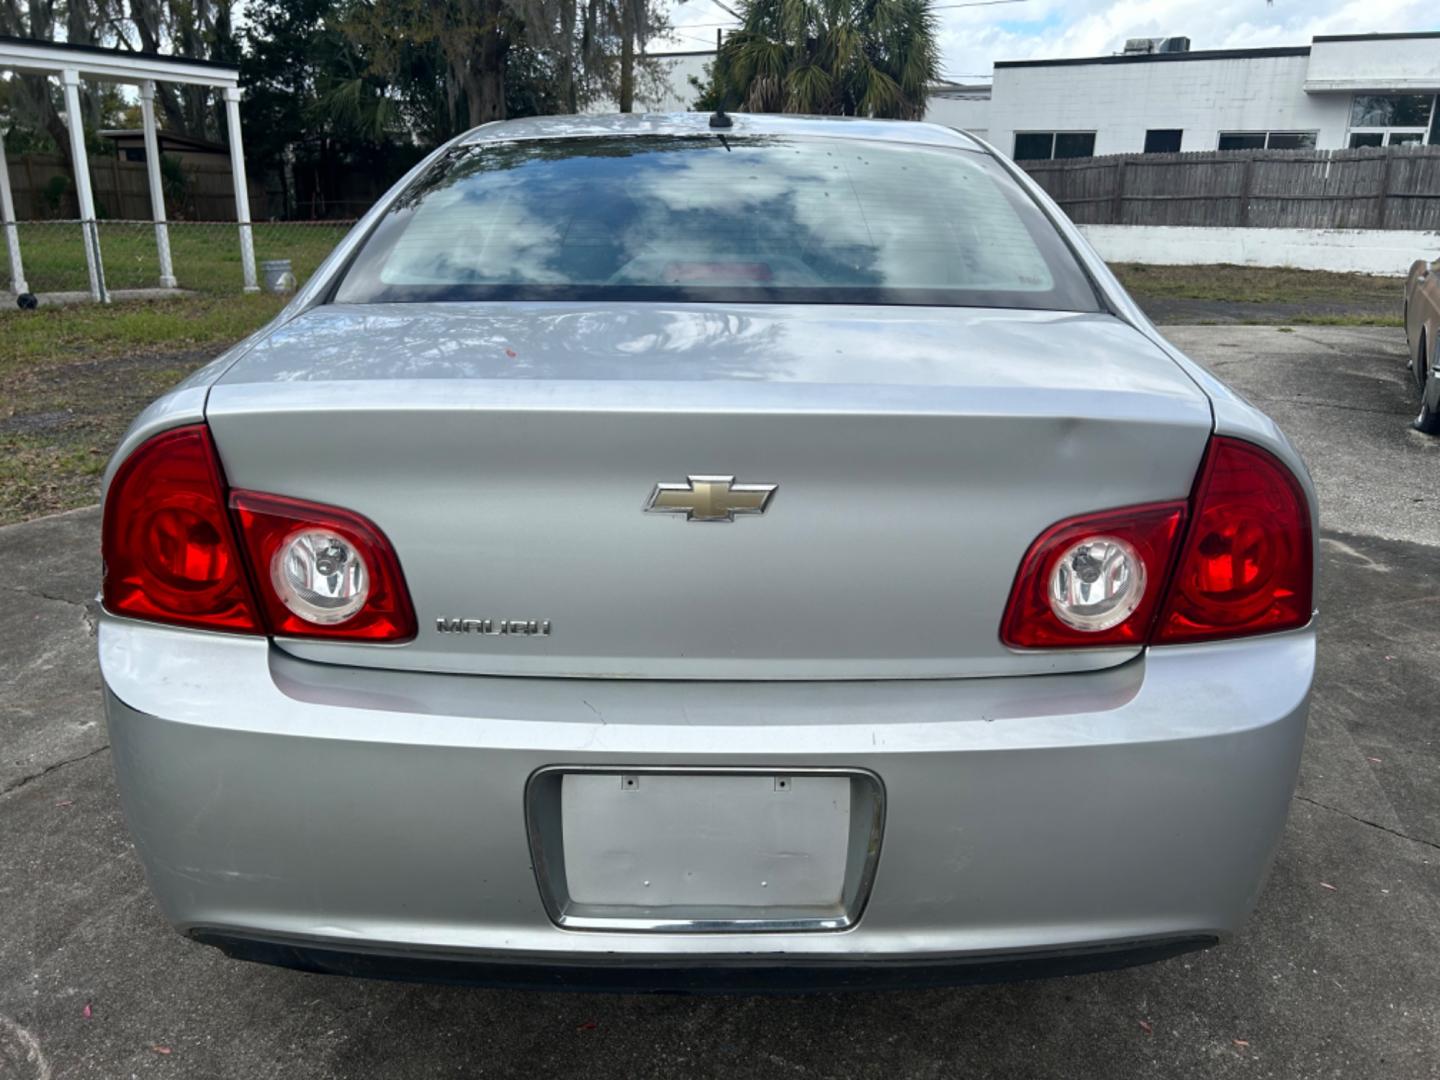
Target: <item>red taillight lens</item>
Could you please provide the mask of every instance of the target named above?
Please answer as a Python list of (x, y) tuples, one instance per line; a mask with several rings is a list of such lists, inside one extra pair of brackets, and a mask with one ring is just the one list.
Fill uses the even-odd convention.
[(1234, 438), (1213, 438), (1194, 495), (1195, 512), (1153, 639), (1157, 645), (1278, 631), (1303, 626), (1312, 618), (1313, 556), (1310, 514), (1304, 491), (1289, 470), (1268, 452)]
[(415, 637), (416, 621), (397, 557), (383, 533), (366, 518), (344, 509), (266, 494), (238, 490), (230, 495), (270, 631), (276, 635), (397, 642)]
[[(1313, 561), (1310, 516), (1305, 493), (1292, 473), (1270, 453), (1244, 441), (1218, 436), (1211, 439), (1190, 503), (1153, 504), (1069, 519), (1051, 527), (1032, 544), (1017, 575), (1001, 627), (1001, 640), (1016, 649), (1184, 643), (1291, 629), (1308, 624), (1312, 613)], [(1103, 615), (1106, 602), (1127, 615), (1117, 623)], [(1140, 586), (1139, 596), (1123, 596), (1123, 588)]]
[[(1000, 636), (1006, 645), (1017, 648), (1061, 648), (1145, 644), (1186, 509), (1185, 502), (1170, 502), (1112, 510), (1071, 519), (1051, 527), (1031, 544), (1013, 586)], [(1130, 613), (1113, 626), (1098, 618), (1100, 629), (1083, 629), (1074, 624), (1085, 620), (1072, 616), (1056, 593), (1056, 581), (1074, 567), (1061, 567), (1061, 560), (1093, 540), (1103, 548), (1122, 551), (1124, 560), (1140, 564), (1127, 567), (1130, 581), (1141, 590), (1126, 606)], [(1097, 565), (1088, 569), (1098, 576), (1106, 569)]]
[(102, 523), (103, 601), (109, 611), (138, 618), (223, 631), (259, 633), (260, 627), (225, 504), (223, 476), (206, 426), (193, 425), (164, 432), (141, 445), (118, 469), (107, 495)]
[(228, 491), (208, 427), (199, 424), (166, 431), (142, 444), (119, 468), (107, 494), (102, 528), (103, 602), (110, 612), (142, 619), (221, 631), (400, 642), (415, 636), (416, 622), (398, 561), (386, 537), (367, 519), (346, 510), (272, 495)]

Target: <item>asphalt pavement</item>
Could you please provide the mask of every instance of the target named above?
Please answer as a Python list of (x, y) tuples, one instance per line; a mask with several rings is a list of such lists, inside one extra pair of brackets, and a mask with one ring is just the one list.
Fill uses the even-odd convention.
[(489, 1076), (684, 1077), (1399, 1077), (1440, 1077), (1440, 542), (1440, 442), (1407, 429), (1412, 410), (1400, 332), (1384, 328), (1170, 327), (1168, 336), (1274, 415), (1308, 459), (1322, 498), (1321, 658), (1309, 739), (1286, 835), (1255, 917), (1236, 940), (1217, 949), (1127, 971), (1001, 986), (793, 997), (648, 997), (487, 991), (312, 976), (236, 962), (172, 933), (151, 900), (118, 807), (101, 712), (90, 605), (96, 588), (98, 511), (90, 509), (0, 529), (0, 1078)]

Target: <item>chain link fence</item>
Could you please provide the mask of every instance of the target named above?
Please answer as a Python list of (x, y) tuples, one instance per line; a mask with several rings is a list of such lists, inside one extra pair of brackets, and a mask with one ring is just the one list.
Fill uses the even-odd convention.
[[(174, 275), (180, 289), (219, 294), (240, 292), (244, 286), (239, 227), (235, 222), (171, 221), (167, 226)], [(81, 221), (22, 221), (16, 225), (26, 282), (31, 294), (88, 292), (90, 287), (85, 250), (86, 240)], [(161, 284), (156, 228), (151, 221), (101, 220), (97, 229), (105, 285), (108, 291), (158, 288)], [(289, 259), (298, 284), (303, 284), (351, 227), (354, 221), (259, 222), (252, 225), (257, 266), (266, 260)], [(0, 283), (13, 292), (8, 258), (0, 250)]]
[[(86, 239), (80, 221), (20, 221), (15, 228), (22, 257), (26, 283), (32, 293), (49, 292), (78, 292), (88, 294), (89, 283), (85, 250)], [(0, 267), (7, 291), (17, 291), (10, 275), (8, 255)]]

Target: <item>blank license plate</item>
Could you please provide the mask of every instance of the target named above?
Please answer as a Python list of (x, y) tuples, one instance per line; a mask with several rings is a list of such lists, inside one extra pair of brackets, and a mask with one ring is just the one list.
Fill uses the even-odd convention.
[(851, 780), (842, 776), (732, 775), (571, 773), (562, 777), (561, 820), (565, 874), (570, 901), (580, 905), (658, 908), (837, 908), (841, 904), (845, 881), (851, 810)]

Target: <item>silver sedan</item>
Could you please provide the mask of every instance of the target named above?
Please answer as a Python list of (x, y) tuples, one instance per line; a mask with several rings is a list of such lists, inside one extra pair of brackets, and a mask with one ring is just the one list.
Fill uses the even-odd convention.
[(159, 903), (180, 932), (238, 957), (313, 970), (524, 985), (701, 989), (905, 985), (1113, 967), (1206, 946), (1235, 932), (1256, 900), (1286, 817), (1302, 747), (1314, 660), (1315, 499), (1303, 465), (1275, 424), (1165, 342), (1045, 195), (993, 149), (957, 131), (913, 123), (692, 115), (518, 121), (481, 126), (433, 153), (371, 211), (276, 320), (151, 405), (125, 437), (106, 477), (101, 665), (123, 808)]

